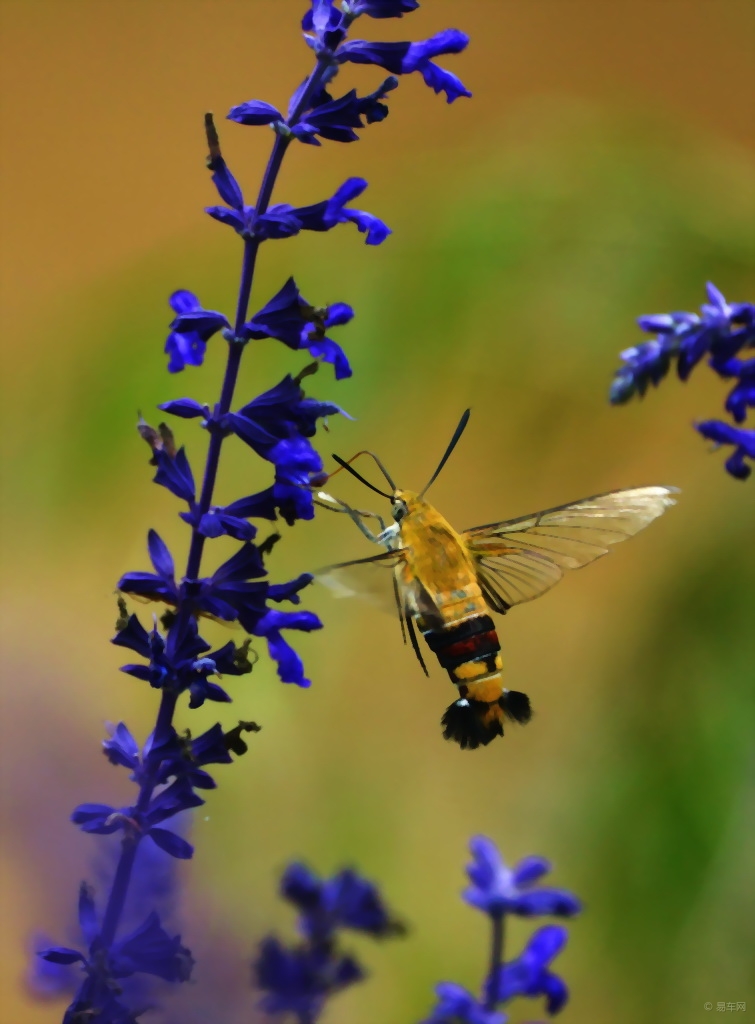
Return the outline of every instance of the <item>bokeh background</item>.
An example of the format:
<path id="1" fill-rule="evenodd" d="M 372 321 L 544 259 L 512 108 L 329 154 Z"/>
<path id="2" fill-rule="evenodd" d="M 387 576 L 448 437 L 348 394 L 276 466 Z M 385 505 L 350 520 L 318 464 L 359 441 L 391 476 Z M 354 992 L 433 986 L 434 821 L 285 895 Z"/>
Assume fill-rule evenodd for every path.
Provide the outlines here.
<path id="1" fill-rule="evenodd" d="M 437 721 L 453 694 L 440 668 L 424 679 L 389 617 L 311 588 L 305 599 L 327 628 L 297 641 L 314 682 L 308 692 L 280 685 L 265 656 L 220 716 L 262 721 L 248 756 L 226 771 L 194 825 L 197 855 L 185 873 L 185 939 L 203 955 L 182 1021 L 253 1019 L 245 967 L 255 941 L 270 928 L 291 936 L 292 917 L 274 892 L 281 867 L 295 855 L 324 873 L 352 863 L 376 880 L 412 928 L 408 938 L 378 947 L 354 941 L 373 977 L 331 1003 L 330 1024 L 409 1024 L 426 1014 L 437 979 L 478 986 L 487 955 L 486 923 L 459 900 L 468 838 L 479 831 L 495 838 L 510 861 L 532 851 L 554 859 L 554 882 L 580 894 L 587 905 L 558 964 L 573 993 L 562 1019 L 587 1024 L 685 1024 L 706 1019 L 705 1001 L 755 1001 L 748 977 L 753 937 L 752 836 L 753 485 L 731 480 L 690 424 L 720 413 L 726 390 L 702 369 L 686 387 L 671 379 L 641 403 L 613 410 L 605 399 L 618 351 L 639 339 L 633 318 L 644 312 L 697 308 L 710 278 L 733 300 L 753 299 L 755 100 L 750 73 L 755 11 L 749 0 L 430 0 L 410 19 L 366 25 L 371 38 L 417 38 L 454 24 L 473 36 L 468 53 L 448 60 L 475 94 L 448 107 L 412 75 L 391 98 L 391 115 L 354 146 L 292 147 L 276 196 L 294 203 L 316 202 L 354 172 L 371 180 L 364 206 L 384 217 L 396 233 L 376 250 L 349 229 L 264 246 L 253 303 L 261 306 L 291 272 L 314 302 L 349 300 L 358 316 L 341 337 L 356 372 L 337 385 L 327 369 L 309 381 L 311 393 L 340 402 L 357 419 L 333 421 L 322 452 L 376 448 L 403 486 L 422 486 L 466 405 L 474 407 L 469 431 L 432 493 L 439 508 L 460 529 L 620 486 L 661 482 L 682 488 L 679 504 L 642 536 L 499 624 L 510 686 L 529 691 L 538 713 L 532 725 L 470 755 L 442 741 Z M 162 352 L 171 290 L 191 287 L 209 308 L 232 309 L 239 265 L 237 238 L 201 213 L 214 198 L 204 165 L 202 114 L 256 96 L 280 106 L 309 67 L 310 53 L 297 36 L 300 0 L 3 0 L 2 13 L 2 300 L 5 394 L 3 517 L 3 845 L 0 980 L 4 1019 L 31 1024 L 59 1019 L 63 1004 L 35 1002 L 24 983 L 26 946 L 37 929 L 64 940 L 97 842 L 75 833 L 66 816 L 80 800 L 126 801 L 131 788 L 98 751 L 105 721 L 125 720 L 142 737 L 154 722 L 155 694 L 116 671 L 123 658 L 108 643 L 115 614 L 114 582 L 125 569 L 146 568 L 145 531 L 155 525 L 182 558 L 187 539 L 173 498 L 151 484 L 146 449 L 133 430 L 138 409 L 154 421 L 156 402 L 186 394 L 213 402 L 222 370 L 223 345 L 212 343 L 205 369 L 169 378 Z M 270 564 L 276 578 L 370 552 L 351 525 L 327 512 L 286 532 Z M 250 193 L 255 191 L 270 142 L 267 132 L 225 125 L 223 152 Z M 302 363 L 272 341 L 249 351 L 237 394 L 249 398 Z M 239 444 L 227 444 L 219 488 L 221 501 L 267 486 L 266 468 Z M 179 422 L 178 433 L 198 465 L 205 438 Z M 214 706 L 179 719 L 197 731 L 218 719 Z M 381 81 L 379 69 L 351 69 L 345 83 Z M 368 504 L 356 481 L 343 481 L 341 495 Z M 531 1020 L 539 1007 L 513 1006 L 512 1021 Z M 531 930 L 522 925 L 510 933 L 512 954 Z"/>

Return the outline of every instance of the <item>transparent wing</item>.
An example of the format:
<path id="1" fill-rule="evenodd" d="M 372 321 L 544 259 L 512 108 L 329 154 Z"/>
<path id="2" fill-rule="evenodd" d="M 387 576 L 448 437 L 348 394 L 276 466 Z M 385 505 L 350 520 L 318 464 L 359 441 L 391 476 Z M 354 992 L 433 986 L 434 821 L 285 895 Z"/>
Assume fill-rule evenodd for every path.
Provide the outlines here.
<path id="1" fill-rule="evenodd" d="M 476 562 L 479 582 L 487 603 L 493 610 L 503 613 L 511 606 L 531 600 L 546 592 L 562 578 L 565 569 L 579 568 L 606 554 L 611 546 L 633 536 L 675 503 L 672 495 L 677 489 L 665 487 L 644 487 L 610 492 L 504 522 L 485 525 L 468 531 L 463 536 Z"/>
<path id="2" fill-rule="evenodd" d="M 370 557 L 326 567 L 315 573 L 315 578 L 330 590 L 334 597 L 359 597 L 389 613 L 395 614 L 397 602 L 396 595 L 397 580 L 400 575 L 400 568 L 404 563 L 403 551 L 399 550 L 386 552 Z M 403 615 L 403 602 L 400 610 Z"/>
<path id="3" fill-rule="evenodd" d="M 403 550 L 398 548 L 369 558 L 333 565 L 315 573 L 315 578 L 327 586 L 336 597 L 358 596 L 389 612 L 398 614 L 404 643 L 409 639 L 413 650 L 424 672 L 428 673 L 419 645 L 413 620 L 413 616 L 416 605 L 415 584 L 408 571 Z"/>

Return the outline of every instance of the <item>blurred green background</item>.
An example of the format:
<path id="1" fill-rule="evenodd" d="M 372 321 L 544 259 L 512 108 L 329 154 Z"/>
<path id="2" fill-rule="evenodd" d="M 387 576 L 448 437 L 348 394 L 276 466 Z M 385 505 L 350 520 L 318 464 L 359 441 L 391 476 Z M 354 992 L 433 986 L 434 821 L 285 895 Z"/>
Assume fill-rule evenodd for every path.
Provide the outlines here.
<path id="1" fill-rule="evenodd" d="M 309 381 L 309 393 L 341 403 L 357 420 L 333 420 L 322 453 L 375 448 L 403 487 L 422 486 L 465 406 L 474 408 L 469 431 L 432 493 L 437 506 L 460 529 L 615 487 L 659 483 L 681 487 L 680 503 L 645 534 L 499 624 L 510 686 L 529 691 L 538 714 L 531 726 L 472 754 L 442 742 L 437 721 L 454 694 L 439 667 L 423 678 L 390 618 L 312 588 L 304 598 L 327 628 L 295 640 L 314 682 L 308 693 L 280 685 L 265 656 L 219 716 L 258 719 L 265 727 L 195 820 L 196 857 L 187 870 L 186 941 L 202 953 L 190 1002 L 221 986 L 231 1008 L 204 1018 L 234 1023 L 252 1017 L 244 967 L 254 941 L 269 928 L 292 935 L 292 916 L 274 894 L 280 869 L 294 855 L 324 872 L 352 863 L 374 879 L 412 927 L 408 938 L 378 947 L 355 942 L 374 977 L 331 1003 L 329 1024 L 409 1024 L 427 1013 L 437 979 L 478 987 L 487 955 L 486 923 L 459 900 L 468 838 L 479 831 L 496 839 L 509 862 L 531 851 L 553 858 L 554 882 L 579 894 L 587 905 L 557 966 L 573 992 L 562 1019 L 587 1024 L 685 1024 L 706 1019 L 705 1001 L 755 1001 L 748 975 L 753 939 L 752 835 L 753 485 L 733 482 L 690 424 L 720 414 L 726 388 L 702 369 L 686 387 L 671 379 L 642 403 L 611 410 L 605 398 L 619 350 L 639 340 L 632 320 L 642 312 L 697 308 L 709 278 L 733 301 L 754 298 L 755 99 L 748 76 L 755 17 L 750 1 L 430 0 L 410 20 L 366 24 L 370 38 L 419 38 L 454 23 L 473 37 L 467 54 L 446 61 L 476 94 L 449 107 L 412 76 L 391 98 L 391 116 L 352 147 L 292 148 L 276 195 L 280 201 L 315 202 L 354 172 L 372 182 L 363 202 L 396 232 L 381 249 L 366 248 L 350 228 L 264 247 L 252 305 L 261 305 L 292 271 L 308 299 L 352 302 L 358 317 L 340 335 L 356 373 L 338 385 L 327 368 Z M 38 928 L 63 938 L 94 846 L 66 822 L 71 807 L 82 800 L 126 801 L 131 789 L 98 752 L 105 720 L 125 720 L 139 737 L 154 723 L 155 695 L 116 671 L 123 658 L 108 643 L 115 614 L 114 582 L 125 569 L 146 568 L 145 531 L 155 525 L 183 559 L 187 540 L 173 497 L 151 485 L 146 449 L 133 429 L 138 409 L 155 422 L 155 403 L 186 394 L 214 402 L 222 371 L 223 345 L 211 343 L 206 369 L 168 378 L 162 353 L 170 290 L 191 287 L 209 308 L 232 310 L 240 261 L 237 239 L 200 212 L 213 198 L 204 166 L 201 114 L 256 96 L 282 106 L 311 61 L 297 34 L 300 0 L 4 1 L 2 15 L 4 449 L 3 522 L 3 845 L 0 980 L 5 1018 L 23 1024 L 59 1020 L 61 1006 L 34 1002 L 23 984 L 26 936 Z M 275 578 L 371 552 L 351 525 L 325 513 L 285 534 L 270 563 Z M 224 154 L 250 194 L 255 191 L 270 142 L 267 132 L 225 125 Z M 272 341 L 249 351 L 237 394 L 244 401 L 303 364 Z M 225 448 L 218 497 L 225 501 L 267 485 L 266 467 L 232 441 Z M 205 438 L 180 422 L 176 431 L 198 467 Z M 196 732 L 218 719 L 215 706 L 179 718 Z M 379 82 L 377 69 L 351 69 L 343 84 Z M 338 493 L 366 505 L 357 482 L 342 481 Z M 512 1006 L 512 1021 L 532 1020 L 539 1007 Z M 216 541 L 205 564 L 211 569 L 231 548 Z M 532 929 L 511 927 L 511 954 Z"/>

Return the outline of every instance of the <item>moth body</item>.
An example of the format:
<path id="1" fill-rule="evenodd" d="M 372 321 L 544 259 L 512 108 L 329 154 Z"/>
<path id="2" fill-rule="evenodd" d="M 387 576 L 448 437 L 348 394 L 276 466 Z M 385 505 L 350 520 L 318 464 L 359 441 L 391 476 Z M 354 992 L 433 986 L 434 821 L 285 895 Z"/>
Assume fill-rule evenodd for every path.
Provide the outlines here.
<path id="1" fill-rule="evenodd" d="M 366 537 L 388 548 L 381 554 L 329 567 L 320 575 L 343 594 L 355 592 L 347 584 L 353 573 L 364 570 L 391 570 L 395 602 L 404 634 L 427 673 L 417 637 L 418 631 L 458 689 L 458 697 L 441 718 L 445 737 L 470 750 L 486 744 L 503 733 L 504 719 L 524 724 L 532 717 L 527 694 L 504 687 L 500 640 L 491 613 L 504 614 L 512 607 L 539 597 L 560 581 L 566 570 L 577 569 L 607 554 L 611 546 L 636 534 L 674 503 L 675 488 L 654 486 L 611 491 L 513 519 L 487 524 L 459 533 L 424 497 L 460 438 L 470 416 L 467 409 L 434 475 L 421 493 L 397 488 L 379 459 L 371 452 L 358 452 L 372 456 L 392 488 L 391 494 L 380 490 L 335 455 L 338 464 L 391 502 L 394 523 L 387 527 L 377 514 L 357 511 L 325 494 L 321 495 L 349 514 Z M 365 517 L 377 517 L 382 529 L 376 536 L 364 524 Z"/>

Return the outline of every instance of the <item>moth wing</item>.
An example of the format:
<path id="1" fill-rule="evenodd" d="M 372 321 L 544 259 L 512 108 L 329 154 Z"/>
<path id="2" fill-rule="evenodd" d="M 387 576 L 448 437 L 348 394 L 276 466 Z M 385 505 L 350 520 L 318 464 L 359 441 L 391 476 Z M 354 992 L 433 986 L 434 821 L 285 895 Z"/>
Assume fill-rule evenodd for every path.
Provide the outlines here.
<path id="1" fill-rule="evenodd" d="M 503 613 L 510 607 L 534 599 L 553 587 L 563 576 L 564 570 L 579 568 L 606 554 L 611 546 L 639 532 L 674 503 L 675 488 L 657 486 L 614 491 L 582 499 L 575 502 L 510 520 L 474 528 L 463 534 L 463 538 L 476 563 L 478 578 L 485 599 L 492 610 Z"/>
<path id="2" fill-rule="evenodd" d="M 408 640 L 424 672 L 428 673 L 419 645 L 413 619 L 418 604 L 419 586 L 409 572 L 404 551 L 399 548 L 372 557 L 339 564 L 328 567 L 315 574 L 315 578 L 327 586 L 336 597 L 360 596 L 386 611 L 398 614 L 404 643 Z"/>
<path id="3" fill-rule="evenodd" d="M 314 574 L 316 579 L 326 587 L 336 598 L 353 597 L 362 598 L 374 606 L 392 614 L 396 612 L 397 599 L 396 594 L 400 579 L 403 575 L 404 555 L 401 548 L 367 558 L 341 563 L 323 568 Z M 405 602 L 402 595 L 401 608 L 402 615 Z"/>

